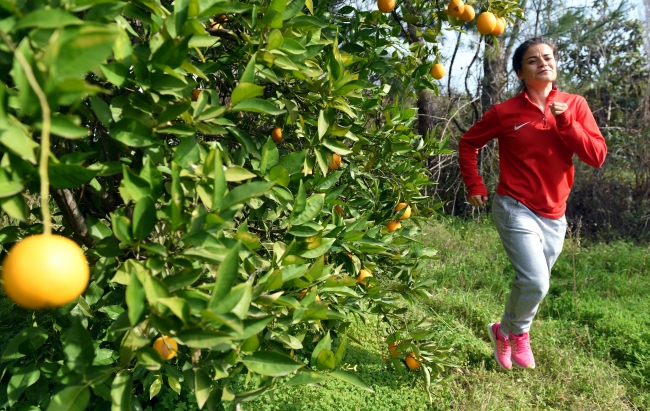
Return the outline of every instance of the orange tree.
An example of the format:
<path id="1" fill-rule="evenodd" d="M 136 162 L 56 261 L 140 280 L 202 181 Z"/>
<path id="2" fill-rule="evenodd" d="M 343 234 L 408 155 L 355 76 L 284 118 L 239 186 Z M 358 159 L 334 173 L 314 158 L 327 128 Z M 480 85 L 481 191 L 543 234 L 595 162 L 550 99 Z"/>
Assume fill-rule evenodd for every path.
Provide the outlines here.
<path id="1" fill-rule="evenodd" d="M 403 46 L 397 16 L 344 8 L 333 12 L 327 2 L 313 4 L 312 0 L 231 2 L 210 0 L 137 0 L 117 2 L 76 0 L 61 2 L 5 2 L 0 5 L 0 189 L 2 256 L 28 235 L 53 232 L 81 243 L 90 266 L 90 283 L 74 302 L 47 311 L 21 312 L 26 328 L 13 330 L 1 356 L 0 400 L 5 406 L 47 410 L 136 409 L 155 401 L 163 385 L 179 393 L 192 393 L 200 408 L 217 409 L 223 401 L 244 402 L 284 384 L 312 384 L 336 377 L 366 390 L 373 390 L 353 373 L 335 369 L 344 355 L 353 316 L 377 315 L 396 325 L 390 342 L 399 340 L 400 358 L 417 357 L 425 387 L 438 380 L 446 365 L 445 350 L 429 341 L 432 332 L 422 326 L 394 321 L 405 310 L 399 301 L 427 297 L 427 285 L 418 275 L 418 265 L 435 251 L 416 246 L 419 220 L 435 212 L 420 190 L 430 182 L 422 165 L 426 157 L 443 151 L 446 143 L 434 131 L 422 137 L 413 133 L 416 112 L 390 94 L 389 82 L 403 91 L 434 87 L 428 74 L 433 62 L 421 58 L 423 47 Z M 238 392 L 233 381 L 244 375 L 250 391 Z M 410 205 L 411 219 L 401 219 L 407 209 L 394 210 L 401 201 Z M 446 19 L 442 3 L 433 10 L 440 23 Z M 362 268 L 373 273 L 360 284 L 356 281 Z M 404 226 L 389 233 L 386 225 L 399 220 Z M 439 34 L 442 23 L 426 33 Z"/>

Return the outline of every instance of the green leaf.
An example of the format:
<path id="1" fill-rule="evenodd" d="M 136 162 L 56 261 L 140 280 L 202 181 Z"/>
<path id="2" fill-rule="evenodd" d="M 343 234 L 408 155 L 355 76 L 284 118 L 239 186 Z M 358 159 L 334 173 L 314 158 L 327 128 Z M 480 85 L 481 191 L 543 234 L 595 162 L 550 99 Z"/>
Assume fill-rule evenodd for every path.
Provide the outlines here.
<path id="1" fill-rule="evenodd" d="M 271 50 L 279 48 L 282 44 L 284 40 L 284 38 L 280 30 L 276 29 L 275 29 L 271 31 L 267 37 L 267 41 L 266 50 Z"/>
<path id="2" fill-rule="evenodd" d="M 225 174 L 223 168 L 222 156 L 220 150 L 213 150 L 214 156 L 214 190 L 212 198 L 212 210 L 219 209 L 220 206 L 227 189 L 226 179 Z"/>
<path id="3" fill-rule="evenodd" d="M 251 178 L 258 177 L 253 173 L 240 166 L 230 166 L 225 171 L 225 180 L 228 182 L 238 182 L 251 179 Z"/>
<path id="4" fill-rule="evenodd" d="M 149 370 L 156 371 L 161 369 L 164 362 L 159 352 L 151 347 L 143 347 L 138 350 L 136 354 L 138 365 L 143 367 Z"/>
<path id="5" fill-rule="evenodd" d="M 10 127 L 4 130 L 0 130 L 0 143 L 1 143 L 10 150 L 22 158 L 36 165 L 36 158 L 34 154 L 34 149 L 39 145 L 30 138 L 20 127 Z"/>
<path id="6" fill-rule="evenodd" d="M 289 380 L 285 385 L 287 386 L 307 384 L 317 384 L 326 381 L 330 379 L 330 377 L 313 371 L 301 371 L 294 377 Z"/>
<path id="7" fill-rule="evenodd" d="M 260 173 L 266 174 L 266 171 L 277 164 L 279 160 L 279 152 L 277 147 L 271 137 L 269 137 L 262 150 L 262 158 L 260 164 Z"/>
<path id="8" fill-rule="evenodd" d="M 13 196 L 20 193 L 24 190 L 24 186 L 20 182 L 12 181 L 7 181 L 3 182 L 0 182 L 0 198 L 4 198 Z"/>
<path id="9" fill-rule="evenodd" d="M 133 234 L 136 241 L 140 242 L 146 239 L 157 223 L 155 201 L 149 196 L 144 196 L 137 201 L 133 213 Z"/>
<path id="10" fill-rule="evenodd" d="M 32 27 L 36 27 L 42 29 L 49 29 L 67 26 L 70 25 L 81 25 L 85 22 L 61 9 L 55 8 L 49 8 L 47 9 L 39 9 L 24 16 L 12 29 L 15 30 Z"/>
<path id="11" fill-rule="evenodd" d="M 162 387 L 162 374 L 158 373 L 157 372 L 156 377 L 149 388 L 150 400 L 154 398 L 160 391 Z"/>
<path id="12" fill-rule="evenodd" d="M 178 341 L 191 348 L 204 349 L 211 349 L 225 343 L 229 343 L 233 338 L 229 335 L 219 331 L 207 330 L 185 330 L 177 334 Z"/>
<path id="13" fill-rule="evenodd" d="M 21 358 L 30 353 L 36 354 L 38 349 L 45 343 L 49 335 L 47 331 L 40 327 L 30 327 L 22 330 L 11 339 L 7 345 L 2 355 L 0 362 L 12 361 Z"/>
<path id="14" fill-rule="evenodd" d="M 175 392 L 180 395 L 181 393 L 181 385 L 179 381 L 171 376 L 168 375 L 168 383 L 171 389 Z"/>
<path id="15" fill-rule="evenodd" d="M 40 377 L 41 373 L 36 364 L 31 364 L 31 365 L 14 369 L 8 385 L 7 388 L 7 397 L 11 405 L 15 404 L 19 399 L 25 390 L 27 388 L 36 383 Z"/>
<path id="16" fill-rule="evenodd" d="M 194 382 L 194 387 L 195 395 L 199 409 L 202 409 L 209 397 L 212 386 L 212 380 L 202 369 L 198 369 L 194 374 L 195 379 Z"/>
<path id="17" fill-rule="evenodd" d="M 337 350 L 335 357 L 335 366 L 336 366 L 342 361 L 343 357 L 344 357 L 348 339 L 347 334 L 344 334 L 342 339 Z"/>
<path id="18" fill-rule="evenodd" d="M 335 365 L 335 355 L 331 350 L 327 349 L 322 349 L 319 353 L 317 359 L 317 369 L 322 370 L 334 369 Z"/>
<path id="19" fill-rule="evenodd" d="M 123 178 L 119 190 L 122 197 L 126 203 L 133 201 L 139 201 L 140 199 L 151 195 L 151 185 L 145 180 L 128 169 L 126 165 L 123 165 Z"/>
<path id="20" fill-rule="evenodd" d="M 290 357 L 276 352 L 266 351 L 258 351 L 251 355 L 244 357 L 243 362 L 246 367 L 250 370 L 261 375 L 276 376 L 282 376 L 290 374 L 305 366 L 303 365 L 305 364 L 297 362 Z"/>
<path id="21" fill-rule="evenodd" d="M 313 220 L 317 216 L 319 215 L 321 211 L 324 204 L 325 194 L 315 194 L 310 197 L 306 202 L 304 211 L 303 211 L 298 215 L 292 218 L 290 221 L 292 225 L 299 225 Z"/>
<path id="22" fill-rule="evenodd" d="M 128 316 L 131 326 L 137 325 L 140 321 L 145 308 L 145 293 L 142 285 L 134 272 L 132 272 L 130 278 L 129 284 L 127 285 L 125 298 L 128 309 Z"/>
<path id="23" fill-rule="evenodd" d="M 88 182 L 94 178 L 97 172 L 75 164 L 49 163 L 48 168 L 48 172 L 50 179 L 50 183 L 53 187 L 58 189 L 71 188 L 76 188 Z"/>
<path id="24" fill-rule="evenodd" d="M 342 155 L 347 155 L 352 153 L 352 150 L 350 149 L 344 144 L 335 140 L 331 139 L 326 139 L 322 144 L 331 150 L 335 153 Z"/>
<path id="25" fill-rule="evenodd" d="M 374 390 L 363 381 L 360 377 L 355 374 L 345 371 L 337 370 L 329 373 L 328 375 L 332 377 L 351 384 L 357 387 L 370 392 L 374 393 Z"/>
<path id="26" fill-rule="evenodd" d="M 22 222 L 27 222 L 28 212 L 27 204 L 25 200 L 21 195 L 18 194 L 13 196 L 4 198 L 0 198 L 0 206 L 4 212 L 12 218 L 19 220 Z"/>
<path id="27" fill-rule="evenodd" d="M 234 188 L 225 196 L 221 202 L 220 209 L 226 209 L 238 204 L 240 204 L 252 198 L 264 195 L 271 191 L 276 182 L 252 182 L 241 185 Z"/>
<path id="28" fill-rule="evenodd" d="M 80 78 L 88 72 L 102 63 L 110 54 L 119 33 L 115 25 L 97 25 L 86 22 L 81 26 L 66 27 L 55 39 L 52 49 L 58 51 L 58 55 L 54 56 L 50 69 L 57 81 L 68 78 Z"/>
<path id="29" fill-rule="evenodd" d="M 113 233 L 116 238 L 121 242 L 128 244 L 132 243 L 133 237 L 131 222 L 128 218 L 124 216 L 119 216 L 111 213 L 111 218 Z"/>
<path id="30" fill-rule="evenodd" d="M 323 139 L 322 138 L 327 132 L 330 126 L 330 122 L 328 117 L 323 110 L 320 110 L 318 120 L 318 133 L 319 139 Z"/>
<path id="31" fill-rule="evenodd" d="M 111 129 L 109 133 L 112 138 L 130 147 L 146 147 L 159 143 L 160 141 L 152 135 L 151 130 L 140 121 L 128 118 L 126 118 L 117 122 Z"/>
<path id="32" fill-rule="evenodd" d="M 179 318 L 185 323 L 189 320 L 190 312 L 190 306 L 186 300 L 178 297 L 171 297 L 167 298 L 159 298 L 157 302 L 166 306 Z"/>
<path id="33" fill-rule="evenodd" d="M 300 252 L 300 256 L 306 258 L 316 258 L 321 256 L 325 254 L 329 250 L 336 240 L 336 238 L 325 238 L 320 246 L 314 249 L 308 250 L 301 253 Z"/>
<path id="34" fill-rule="evenodd" d="M 131 411 L 133 386 L 131 371 L 127 369 L 123 369 L 117 373 L 111 384 L 111 396 L 112 404 L 111 411 Z"/>
<path id="35" fill-rule="evenodd" d="M 230 103 L 232 107 L 243 101 L 256 97 L 263 95 L 265 87 L 256 85 L 256 84 L 245 82 L 240 82 L 235 88 L 232 93 Z"/>
<path id="36" fill-rule="evenodd" d="M 240 103 L 233 107 L 231 111 L 238 112 L 238 111 L 251 112 L 273 115 L 279 115 L 284 114 L 287 110 L 282 110 L 277 107 L 271 103 L 265 100 L 255 98 L 251 98 Z"/>
<path id="37" fill-rule="evenodd" d="M 89 136 L 89 130 L 79 124 L 80 121 L 78 117 L 72 117 L 58 114 L 53 116 L 51 119 L 51 130 L 52 134 L 69 139 L 77 139 Z M 41 124 L 37 124 L 37 128 L 41 129 Z"/>
<path id="38" fill-rule="evenodd" d="M 196 164 L 200 161 L 200 150 L 197 142 L 194 136 L 189 136 L 182 139 L 179 145 L 175 147 L 173 161 L 181 167 L 185 168 L 191 165 Z"/>
<path id="39" fill-rule="evenodd" d="M 268 176 L 269 180 L 274 182 L 278 185 L 283 187 L 287 187 L 290 182 L 290 177 L 287 169 L 280 165 L 275 165 L 270 171 Z"/>
<path id="40" fill-rule="evenodd" d="M 306 53 L 307 49 L 301 44 L 297 41 L 291 38 L 284 38 L 283 44 L 280 49 L 290 54 L 298 55 Z"/>
<path id="41" fill-rule="evenodd" d="M 320 352 L 320 351 L 325 349 L 327 350 L 331 350 L 331 338 L 329 332 L 318 342 L 318 343 L 314 349 L 311 356 L 310 363 L 314 367 L 317 363 L 317 359 Z"/>
<path id="42" fill-rule="evenodd" d="M 217 274 L 217 278 L 213 290 L 212 297 L 210 303 L 210 307 L 215 307 L 229 292 L 237 276 L 239 265 L 239 253 L 240 245 L 238 241 L 235 246 L 230 250 L 223 261 L 220 265 Z"/>
<path id="43" fill-rule="evenodd" d="M 87 385 L 78 385 L 76 386 L 70 386 L 65 388 L 54 395 L 51 399 L 46 411 L 84 411 L 90 399 L 90 391 Z"/>
<path id="44" fill-rule="evenodd" d="M 71 369 L 85 370 L 86 368 L 91 366 L 94 358 L 94 351 L 93 340 L 87 329 L 83 326 L 79 320 L 73 320 L 71 327 L 68 330 L 65 336 L 63 350 L 65 355 L 67 367 Z"/>

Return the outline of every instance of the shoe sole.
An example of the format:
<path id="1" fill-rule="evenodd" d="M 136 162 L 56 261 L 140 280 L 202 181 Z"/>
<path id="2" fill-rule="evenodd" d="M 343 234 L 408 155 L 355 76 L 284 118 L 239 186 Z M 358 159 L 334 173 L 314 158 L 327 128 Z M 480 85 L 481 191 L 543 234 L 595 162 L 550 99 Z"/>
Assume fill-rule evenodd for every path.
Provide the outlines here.
<path id="1" fill-rule="evenodd" d="M 521 369 L 535 369 L 535 365 L 523 366 L 519 365 L 515 360 L 512 360 L 512 364 L 518 368 Z"/>
<path id="2" fill-rule="evenodd" d="M 505 370 L 510 370 L 510 368 L 505 367 L 501 362 L 498 357 L 497 346 L 496 340 L 496 336 L 493 334 L 492 327 L 495 323 L 491 323 L 488 327 L 488 333 L 494 348 L 494 356 L 496 361 L 500 366 L 502 368 Z"/>

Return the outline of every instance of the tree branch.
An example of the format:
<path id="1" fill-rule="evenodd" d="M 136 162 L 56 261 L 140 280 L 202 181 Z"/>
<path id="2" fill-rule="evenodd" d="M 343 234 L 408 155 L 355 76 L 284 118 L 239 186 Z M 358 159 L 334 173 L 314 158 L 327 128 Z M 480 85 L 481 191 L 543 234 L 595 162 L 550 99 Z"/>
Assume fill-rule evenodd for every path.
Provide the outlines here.
<path id="1" fill-rule="evenodd" d="M 68 189 L 57 189 L 51 188 L 50 193 L 60 210 L 66 222 L 72 229 L 76 238 L 88 247 L 92 247 L 95 243 L 89 233 L 85 218 L 79 209 L 79 208 L 72 192 Z"/>

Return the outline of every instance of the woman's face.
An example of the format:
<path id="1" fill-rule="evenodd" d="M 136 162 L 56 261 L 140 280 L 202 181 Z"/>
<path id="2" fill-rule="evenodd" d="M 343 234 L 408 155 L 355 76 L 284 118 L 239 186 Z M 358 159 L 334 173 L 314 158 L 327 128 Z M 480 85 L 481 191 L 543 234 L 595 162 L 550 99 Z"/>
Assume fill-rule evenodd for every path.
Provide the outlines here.
<path id="1" fill-rule="evenodd" d="M 546 85 L 556 80 L 556 61 L 551 47 L 546 44 L 537 44 L 528 48 L 523 57 L 522 62 L 522 70 L 517 72 L 517 76 L 528 86 L 533 85 Z"/>

